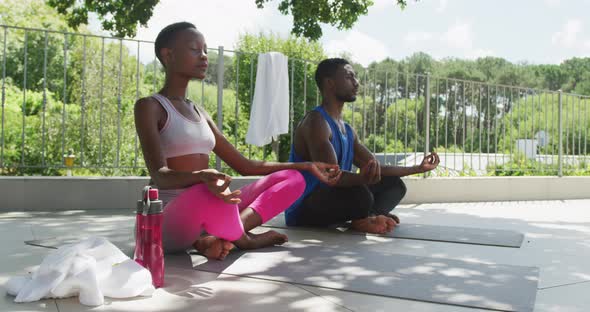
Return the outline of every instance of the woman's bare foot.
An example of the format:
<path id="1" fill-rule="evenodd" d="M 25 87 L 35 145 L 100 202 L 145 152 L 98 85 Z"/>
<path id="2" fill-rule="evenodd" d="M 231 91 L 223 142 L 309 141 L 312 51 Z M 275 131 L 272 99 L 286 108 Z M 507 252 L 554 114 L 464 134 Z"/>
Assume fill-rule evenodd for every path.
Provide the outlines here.
<path id="1" fill-rule="evenodd" d="M 223 260 L 235 246 L 231 242 L 209 235 L 199 238 L 192 246 L 203 255 L 210 259 Z"/>
<path id="2" fill-rule="evenodd" d="M 279 233 L 271 230 L 266 232 L 259 234 L 248 233 L 238 240 L 234 242 L 236 246 L 242 249 L 254 249 L 266 247 L 276 245 L 281 245 L 288 241 L 288 237 L 284 234 Z"/>
<path id="3" fill-rule="evenodd" d="M 393 230 L 395 226 L 395 222 L 392 218 L 384 216 L 371 216 L 363 219 L 352 220 L 351 226 L 354 230 L 364 232 L 375 234 L 383 234 L 389 232 Z"/>

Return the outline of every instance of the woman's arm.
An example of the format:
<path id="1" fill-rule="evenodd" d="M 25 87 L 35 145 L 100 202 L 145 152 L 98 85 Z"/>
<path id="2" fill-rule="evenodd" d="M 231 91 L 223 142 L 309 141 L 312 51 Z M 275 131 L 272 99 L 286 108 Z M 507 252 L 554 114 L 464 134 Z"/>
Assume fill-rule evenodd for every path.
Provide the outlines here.
<path id="1" fill-rule="evenodd" d="M 226 163 L 240 174 L 245 176 L 254 175 L 266 175 L 277 171 L 289 169 L 302 170 L 306 170 L 313 173 L 325 183 L 334 183 L 339 177 L 340 172 L 337 165 L 328 165 L 319 163 L 307 162 L 296 163 L 288 162 L 283 163 L 279 162 L 269 162 L 265 161 L 251 160 L 243 156 L 225 137 L 217 127 L 209 115 L 204 111 L 205 116 L 210 127 L 214 134 L 216 142 L 214 152 Z M 327 172 L 330 168 L 335 170 Z"/>
<path id="2" fill-rule="evenodd" d="M 213 151 L 226 163 L 240 174 L 245 176 L 256 175 L 266 175 L 277 171 L 289 169 L 304 170 L 308 170 L 310 163 L 286 163 L 251 160 L 243 156 L 225 137 L 208 115 L 207 120 L 215 136 L 216 144 Z"/>

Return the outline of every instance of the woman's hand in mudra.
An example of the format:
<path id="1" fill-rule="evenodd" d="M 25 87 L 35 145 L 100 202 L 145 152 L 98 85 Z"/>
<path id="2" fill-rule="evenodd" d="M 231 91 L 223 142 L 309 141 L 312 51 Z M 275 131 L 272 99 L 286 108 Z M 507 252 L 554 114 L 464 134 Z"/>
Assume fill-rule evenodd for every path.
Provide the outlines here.
<path id="1" fill-rule="evenodd" d="M 218 171 L 214 169 L 206 169 L 199 172 L 202 182 L 205 183 L 211 193 L 225 202 L 231 204 L 237 204 L 241 202 L 239 196 L 242 191 L 238 190 L 231 192 L 229 186 L 232 180 L 231 176 L 225 174 Z"/>

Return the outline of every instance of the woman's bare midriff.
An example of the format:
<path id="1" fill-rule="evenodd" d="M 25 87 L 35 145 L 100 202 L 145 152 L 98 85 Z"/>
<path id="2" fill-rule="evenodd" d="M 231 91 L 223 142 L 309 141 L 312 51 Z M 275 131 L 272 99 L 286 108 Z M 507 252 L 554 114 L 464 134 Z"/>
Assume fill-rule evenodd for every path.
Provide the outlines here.
<path id="1" fill-rule="evenodd" d="M 191 172 L 201 170 L 208 169 L 209 155 L 205 154 L 190 154 L 169 158 L 166 159 L 167 167 L 172 170 L 176 171 L 187 172 Z M 150 184 L 153 184 L 153 181 L 150 181 Z"/>
<path id="2" fill-rule="evenodd" d="M 192 171 L 203 170 L 208 168 L 209 159 L 209 155 L 203 154 L 188 154 L 190 155 L 185 155 L 169 158 L 166 160 L 168 168 L 175 171 L 192 172 Z"/>

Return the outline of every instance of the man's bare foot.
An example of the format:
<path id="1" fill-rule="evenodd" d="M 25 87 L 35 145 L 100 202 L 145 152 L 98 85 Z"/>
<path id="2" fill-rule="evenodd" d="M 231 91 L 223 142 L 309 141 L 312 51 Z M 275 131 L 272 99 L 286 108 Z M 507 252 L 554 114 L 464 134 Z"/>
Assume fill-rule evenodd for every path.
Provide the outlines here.
<path id="1" fill-rule="evenodd" d="M 395 224 L 399 224 L 400 222 L 400 221 L 399 217 L 394 214 L 390 213 L 389 212 L 386 216 L 392 219 L 397 223 Z"/>
<path id="2" fill-rule="evenodd" d="M 231 242 L 209 235 L 199 238 L 192 246 L 203 255 L 210 259 L 223 260 L 235 246 Z"/>
<path id="3" fill-rule="evenodd" d="M 266 232 L 259 234 L 248 233 L 243 237 L 239 240 L 234 242 L 239 248 L 244 249 L 254 249 L 266 247 L 276 245 L 281 245 L 288 241 L 288 237 L 284 234 L 279 233 L 271 230 Z"/>
<path id="4" fill-rule="evenodd" d="M 351 226 L 354 230 L 364 232 L 375 234 L 382 234 L 390 232 L 394 229 L 395 225 L 395 221 L 391 218 L 384 216 L 371 216 L 363 219 L 352 220 Z"/>

